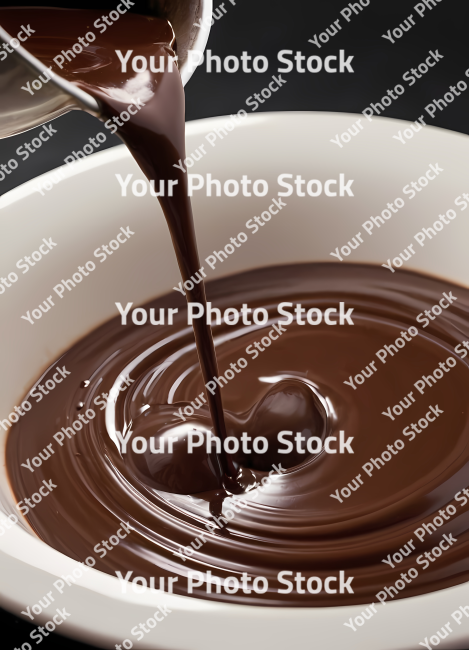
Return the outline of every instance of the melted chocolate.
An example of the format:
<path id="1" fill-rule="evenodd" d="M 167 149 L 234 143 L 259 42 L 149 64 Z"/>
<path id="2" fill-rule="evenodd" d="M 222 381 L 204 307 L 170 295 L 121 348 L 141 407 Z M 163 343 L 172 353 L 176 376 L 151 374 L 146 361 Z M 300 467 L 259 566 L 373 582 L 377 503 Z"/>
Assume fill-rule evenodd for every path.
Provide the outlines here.
<path id="1" fill-rule="evenodd" d="M 169 493 L 153 486 L 163 475 L 144 462 L 145 455 L 121 454 L 115 431 L 126 431 L 131 420 L 138 436 L 180 432 L 182 428 L 209 429 L 209 412 L 203 403 L 185 423 L 175 415 L 205 391 L 192 331 L 188 325 L 183 297 L 174 292 L 150 303 L 146 308 L 179 307 L 174 326 L 122 326 L 119 316 L 91 333 L 61 357 L 39 381 L 42 385 L 59 364 L 72 374 L 14 425 L 8 438 L 7 465 L 17 499 L 35 492 L 45 478 L 58 486 L 26 519 L 44 542 L 82 562 L 100 540 L 106 540 L 127 520 L 135 531 L 97 563 L 97 568 L 107 573 L 134 571 L 133 576 L 178 577 L 173 591 L 186 595 L 188 571 L 209 571 L 220 578 L 244 573 L 268 578 L 269 590 L 264 594 L 206 594 L 206 583 L 192 595 L 254 605 L 331 606 L 376 601 L 375 595 L 414 567 L 420 573 L 397 597 L 409 597 L 462 583 L 469 578 L 469 508 L 453 500 L 456 493 L 469 485 L 469 425 L 467 403 L 469 368 L 453 348 L 469 336 L 469 291 L 446 282 L 402 271 L 393 275 L 383 268 L 355 265 L 313 264 L 257 270 L 207 283 L 207 296 L 217 308 L 265 307 L 272 318 L 266 326 L 249 327 L 221 325 L 212 327 L 221 373 L 243 357 L 249 364 L 222 389 L 229 435 L 244 430 L 254 437 L 284 430 L 301 431 L 314 421 L 314 409 L 307 392 L 293 390 L 298 385 L 313 385 L 329 401 L 329 430 L 321 433 L 317 421 L 310 433 L 352 436 L 353 453 L 310 455 L 261 490 L 252 489 L 227 501 L 217 488 L 190 496 Z M 275 306 L 281 301 L 300 302 L 305 307 L 327 308 L 341 301 L 353 309 L 353 326 L 292 325 L 255 359 L 245 349 L 265 337 L 279 319 Z M 353 576 L 353 594 L 279 594 L 279 571 L 301 572 L 304 577 Z M 415 318 L 451 291 L 457 300 L 424 329 Z M 60 446 L 52 436 L 91 408 L 97 416 Z M 413 531 L 432 520 L 451 503 L 457 512 L 420 543 Z M 416 559 L 438 545 L 444 533 L 458 540 L 425 570 Z M 451 357 L 455 365 L 421 395 L 413 385 Z M 383 364 L 375 353 L 391 344 L 413 325 L 419 332 Z M 209 458 L 202 455 L 183 468 L 199 477 L 202 490 L 210 486 Z M 368 477 L 362 465 L 381 456 L 398 439 L 405 447 Z M 426 416 L 432 405 L 443 412 L 411 440 L 402 430 Z M 55 453 L 32 472 L 21 466 L 52 442 Z M 394 569 L 381 561 L 401 549 L 412 539 L 415 547 Z M 393 421 L 381 413 L 398 404 L 413 390 L 415 400 Z M 355 389 L 345 383 L 373 362 L 378 370 Z M 360 473 L 364 483 L 341 502 L 329 495 L 350 485 Z M 226 526 L 205 528 L 231 509 L 235 514 Z M 112 397 L 106 411 L 93 401 L 104 392 Z M 257 461 L 249 460 L 258 485 L 266 473 L 252 467 Z M 174 556 L 193 542 L 192 555 Z M 133 381 L 126 390 L 119 390 L 127 373 Z M 179 458 L 169 473 L 176 482 Z M 295 408 L 284 408 L 290 399 Z"/>
<path id="2" fill-rule="evenodd" d="M 133 529 L 128 538 L 96 561 L 97 568 L 108 573 L 133 571 L 134 576 L 178 577 L 173 591 L 186 595 L 189 571 L 209 571 L 219 578 L 245 573 L 268 580 L 266 593 L 207 593 L 208 577 L 193 596 L 260 605 L 327 606 L 366 602 L 416 566 L 419 575 L 405 584 L 397 597 L 411 596 L 462 583 L 468 579 L 469 513 L 453 496 L 466 487 L 469 459 L 466 397 L 469 384 L 469 368 L 453 350 L 468 334 L 469 291 L 433 279 L 402 271 L 393 275 L 379 267 L 316 264 L 258 270 L 207 284 L 209 296 L 216 307 L 266 307 L 272 316 L 268 325 L 243 329 L 222 324 L 213 328 L 221 372 L 218 368 L 210 327 L 201 321 L 189 329 L 182 298 L 173 294 L 152 302 L 151 307 L 180 307 L 174 326 L 122 326 L 117 318 L 92 332 L 63 355 L 38 381 L 43 383 L 55 374 L 58 363 L 71 374 L 13 427 L 7 442 L 7 467 L 17 501 L 37 491 L 45 479 L 58 485 L 26 518 L 45 543 L 82 562 L 126 521 Z M 184 97 L 178 71 L 122 75 L 114 50 L 134 49 L 134 55 L 173 57 L 174 36 L 168 22 L 128 15 L 113 25 L 60 73 L 100 100 L 105 121 L 118 116 L 131 105 L 145 104 L 118 132 L 149 179 L 157 181 L 179 180 L 172 197 L 159 198 L 169 226 L 183 280 L 191 278 L 200 268 L 185 174 L 173 166 L 184 154 Z M 48 66 L 61 49 L 67 49 L 91 27 L 99 12 L 27 9 L 2 12 L 1 22 L 11 33 L 27 18 L 37 31 L 26 47 Z M 202 450 L 189 457 L 183 443 L 170 454 L 123 454 L 119 435 L 133 431 L 132 437 L 159 442 L 173 434 L 199 431 L 206 439 L 212 437 L 211 427 L 218 438 L 264 435 L 271 443 L 268 454 L 213 454 Z M 354 326 L 290 325 L 256 359 L 246 349 L 267 335 L 278 319 L 272 306 L 286 300 L 325 309 L 342 301 L 354 309 Z M 305 438 L 346 435 L 353 438 L 353 454 L 304 453 L 281 455 L 275 445 L 276 435 L 283 430 L 302 432 Z M 280 571 L 300 572 L 304 577 L 353 579 L 351 593 L 280 593 Z M 400 333 L 416 325 L 416 316 L 452 289 L 458 300 L 412 339 Z M 206 392 L 203 385 L 242 358 L 248 362 L 223 388 L 224 412 L 219 390 Z M 452 357 L 455 364 L 420 396 L 413 384 Z M 431 520 L 451 503 L 456 511 L 420 543 L 414 531 Z M 438 544 L 443 534 L 457 539 L 424 569 L 418 559 Z M 405 342 L 382 365 L 375 353 L 401 336 Z M 410 539 L 415 544 L 394 568 L 381 561 L 407 545 Z M 186 293 L 190 302 L 206 303 L 203 282 Z M 289 469 L 260 488 L 273 462 Z M 382 411 L 404 402 L 401 414 L 386 418 Z M 402 432 L 417 422 L 421 427 L 412 439 Z M 230 500 L 222 487 L 247 491 Z M 190 405 L 195 414 L 183 420 L 176 414 Z M 214 521 L 225 515 L 226 525 L 216 528 Z M 403 400 L 414 388 L 415 400 Z M 363 468 L 372 465 L 371 476 Z"/>
<path id="3" fill-rule="evenodd" d="M 195 276 L 200 267 L 191 205 L 187 190 L 187 174 L 174 165 L 185 158 L 185 106 L 183 85 L 175 62 L 175 37 L 171 25 L 166 20 L 127 13 L 112 24 L 101 34 L 93 26 L 95 21 L 103 15 L 101 11 L 40 8 L 0 9 L 0 21 L 4 28 L 15 34 L 23 23 L 34 25 L 35 33 L 25 43 L 26 48 L 54 73 L 74 83 L 97 99 L 102 107 L 103 122 L 117 118 L 117 133 L 125 143 L 148 179 L 154 181 L 155 189 L 164 188 L 164 196 L 157 197 L 167 221 L 183 282 Z M 199 321 L 193 324 L 202 372 L 207 382 L 219 374 L 210 327 Z M 230 456 L 223 453 L 216 456 L 214 468 L 218 481 L 236 492 L 238 487 L 234 480 L 236 473 Z M 208 393 L 207 397 L 215 433 L 224 440 L 226 433 L 220 390 Z M 124 54 L 132 49 L 132 58 L 139 56 L 148 62 L 154 57 L 154 70 L 162 68 L 162 72 L 152 72 L 150 62 L 147 71 L 140 73 L 134 72 L 129 61 L 126 74 L 121 71 L 121 62 L 116 53 L 117 48 Z M 185 293 L 188 301 L 206 304 L 203 280 Z M 97 38 L 73 58 L 72 46 L 91 29 Z M 63 51 L 71 52 L 65 60 L 60 70 L 53 59 Z M 128 110 L 130 104 L 138 108 L 134 116 Z M 118 120 L 124 110 L 128 121 Z"/>

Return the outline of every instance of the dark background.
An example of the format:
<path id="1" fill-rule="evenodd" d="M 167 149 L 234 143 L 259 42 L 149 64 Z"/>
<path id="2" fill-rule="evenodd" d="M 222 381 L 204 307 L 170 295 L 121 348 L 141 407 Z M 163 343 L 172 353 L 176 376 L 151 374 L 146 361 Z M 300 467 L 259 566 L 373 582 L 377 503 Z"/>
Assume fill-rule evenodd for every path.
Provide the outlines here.
<path id="1" fill-rule="evenodd" d="M 243 108 L 249 113 L 250 109 L 245 103 L 249 96 L 267 86 L 278 67 L 277 54 L 282 49 L 299 50 L 305 55 L 335 55 L 343 48 L 347 57 L 352 54 L 354 74 L 298 73 L 281 74 L 288 82 L 261 107 L 258 111 L 326 111 L 360 113 L 370 104 L 378 101 L 399 82 L 407 89 L 382 115 L 405 120 L 416 120 L 432 100 L 442 98 L 449 88 L 460 80 L 469 81 L 464 72 L 469 68 L 468 28 L 469 6 L 468 0 L 441 0 L 421 18 L 414 10 L 416 0 L 373 0 L 347 23 L 339 12 L 349 5 L 347 0 L 260 0 L 236 0 L 236 5 L 224 0 L 226 12 L 212 27 L 208 48 L 218 56 L 241 55 L 244 50 L 253 56 L 264 55 L 270 60 L 267 73 L 207 73 L 204 65 L 198 68 L 186 89 L 186 120 L 236 113 Z M 26 181 L 61 165 L 72 150 L 79 150 L 102 129 L 96 119 L 86 114 L 75 111 L 55 120 L 54 126 L 59 133 L 26 161 L 22 161 L 15 153 L 18 146 L 30 141 L 40 129 L 0 141 L 0 165 L 14 156 L 20 164 L 0 185 L 1 195 Z M 469 134 L 469 88 L 432 121 L 425 113 L 427 124 Z M 11 650 L 30 640 L 29 635 L 34 626 L 0 610 L 0 629 Z M 445 57 L 411 88 L 402 80 L 402 74 L 426 60 L 430 50 L 437 51 Z M 416 25 L 394 44 L 382 38 L 382 34 L 399 26 L 412 13 Z M 72 650 L 89 647 L 51 634 L 40 647 L 46 650 L 65 648 Z M 319 49 L 307 40 L 326 30 L 338 18 L 343 29 Z M 105 147 L 120 144 L 117 137 L 108 135 Z M 91 8 L 107 6 L 95 0 Z M 108 11 L 119 3 L 108 3 Z M 215 9 L 222 3 L 214 0 Z M 86 7 L 81 2 L 75 6 Z"/>

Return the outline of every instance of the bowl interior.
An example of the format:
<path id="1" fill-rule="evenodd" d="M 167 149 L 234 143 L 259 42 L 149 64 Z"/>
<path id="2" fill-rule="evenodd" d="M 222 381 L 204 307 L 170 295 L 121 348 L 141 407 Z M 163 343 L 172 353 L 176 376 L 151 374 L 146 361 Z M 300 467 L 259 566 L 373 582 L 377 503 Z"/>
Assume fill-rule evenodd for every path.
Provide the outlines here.
<path id="1" fill-rule="evenodd" d="M 341 148 L 330 140 L 347 131 L 358 118 L 352 114 L 254 114 L 238 122 L 222 117 L 187 124 L 187 157 L 204 146 L 206 154 L 188 167 L 194 184 L 205 188 L 194 191 L 193 202 L 201 261 L 218 251 L 240 232 L 249 233 L 248 242 L 213 269 L 203 262 L 208 280 L 254 267 L 309 261 L 338 261 L 329 253 L 338 251 L 349 262 L 387 263 L 413 243 L 415 254 L 404 266 L 468 285 L 467 248 L 469 221 L 454 201 L 467 190 L 469 146 L 467 137 L 427 126 L 404 145 L 392 137 L 409 125 L 396 120 L 375 119 Z M 40 179 L 36 179 L 0 198 L 1 276 L 16 272 L 17 278 L 0 296 L 2 311 L 1 364 L 4 380 L 0 400 L 0 501 L 6 513 L 16 512 L 5 472 L 4 449 L 8 426 L 6 419 L 44 370 L 77 339 L 118 313 L 114 302 L 140 304 L 177 286 L 180 278 L 164 219 L 157 200 L 151 197 L 144 176 L 123 145 L 94 155 L 52 177 L 50 190 L 38 191 Z M 23 522 L 0 537 L 0 566 L 14 565 L 26 577 L 34 574 L 40 598 L 59 571 L 77 564 L 41 543 Z M 122 594 L 117 579 L 89 570 L 83 580 L 83 591 L 75 589 L 77 606 L 90 613 L 90 590 L 105 609 L 110 598 L 123 617 L 116 627 L 128 638 L 129 619 L 153 604 L 155 595 Z M 288 621 L 306 629 L 314 621 L 326 647 L 336 648 L 350 641 L 342 622 L 364 607 L 321 610 L 281 611 L 270 635 L 272 649 L 288 641 L 278 624 Z M 183 616 L 217 612 L 220 625 L 240 617 L 259 634 L 265 609 L 222 605 L 160 594 Z M 394 625 L 407 603 L 406 599 L 381 609 L 379 629 L 371 621 L 362 647 L 393 649 L 412 647 L 405 629 Z M 67 632 L 107 647 L 115 636 L 106 616 L 77 616 Z M 468 588 L 464 586 L 414 599 L 412 631 L 429 633 L 424 623 L 431 608 Z M 225 182 L 243 177 L 265 180 L 269 187 L 264 196 L 224 196 Z M 90 260 L 96 262 L 96 271 L 60 299 L 53 288 Z M 421 247 L 413 237 L 451 209 L 458 215 L 437 236 Z M 1 601 L 11 608 L 36 602 L 31 592 L 5 583 L 0 590 Z M 193 648 L 190 633 L 174 623 L 162 637 L 166 648 Z M 135 233 L 101 264 L 93 251 L 114 239 L 122 227 Z M 267 210 L 275 199 L 286 205 L 252 236 L 245 223 Z M 320 181 L 324 191 L 317 197 L 296 195 L 294 178 Z M 38 250 L 45 239 L 47 254 L 24 274 L 16 262 Z M 32 324 L 25 317 L 51 295 L 55 306 Z M 221 184 L 222 196 L 207 196 L 206 188 L 209 174 Z M 389 218 L 387 204 L 403 198 L 405 205 Z M 325 195 L 326 180 L 338 181 L 328 189 L 345 195 L 333 197 Z M 363 243 L 354 251 L 348 244 L 360 232 Z M 295 191 L 289 196 L 279 196 L 289 183 Z M 419 186 L 412 197 L 411 182 Z"/>

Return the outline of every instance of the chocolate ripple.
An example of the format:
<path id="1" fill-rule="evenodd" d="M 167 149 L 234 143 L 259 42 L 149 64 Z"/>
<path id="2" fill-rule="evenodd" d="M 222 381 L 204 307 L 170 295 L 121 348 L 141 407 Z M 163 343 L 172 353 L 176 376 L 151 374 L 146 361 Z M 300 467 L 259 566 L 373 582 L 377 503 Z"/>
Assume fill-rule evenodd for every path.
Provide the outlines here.
<path id="1" fill-rule="evenodd" d="M 192 596 L 254 605 L 329 606 L 374 602 L 377 594 L 414 567 L 419 573 L 396 597 L 409 597 L 463 583 L 469 576 L 469 511 L 453 498 L 469 484 L 468 365 L 453 349 L 468 337 L 469 291 L 446 282 L 406 271 L 397 273 L 366 265 L 306 264 L 257 270 L 206 283 L 208 298 L 217 308 L 266 307 L 270 323 L 260 326 L 212 326 L 220 374 L 243 357 L 248 363 L 222 390 L 228 435 L 266 436 L 273 444 L 279 430 L 303 431 L 304 437 L 351 436 L 354 454 L 300 454 L 269 457 L 234 455 L 244 493 L 231 495 L 222 488 L 213 469 L 215 458 L 203 451 L 190 458 L 182 451 L 172 455 L 122 454 L 118 433 L 156 439 L 194 429 L 213 437 L 210 413 L 202 398 L 205 392 L 184 299 L 174 293 L 150 302 L 145 308 L 180 308 L 173 326 L 123 326 L 116 317 L 80 340 L 51 366 L 38 382 L 42 383 L 63 365 L 71 373 L 52 393 L 33 406 L 12 428 L 7 440 L 7 468 L 17 501 L 37 491 L 43 480 L 52 480 L 58 487 L 26 516 L 30 526 L 47 544 L 80 562 L 93 555 L 98 569 L 110 574 L 133 572 L 132 576 L 178 577 L 173 592 L 186 595 L 189 571 L 211 572 L 216 577 L 264 576 L 270 585 L 266 593 L 207 593 L 206 581 Z M 279 318 L 276 307 L 282 300 L 323 309 L 342 303 L 353 310 L 353 326 L 291 325 L 254 360 L 245 349 L 265 336 Z M 352 576 L 353 593 L 280 593 L 279 571 L 301 572 L 304 577 Z M 457 299 L 424 329 L 415 318 L 451 291 Z M 114 534 L 122 521 L 134 528 L 128 537 L 101 559 L 93 549 Z M 454 366 L 421 395 L 413 385 L 452 356 Z M 432 520 L 451 503 L 457 512 L 420 542 L 414 532 Z M 412 326 L 419 332 L 383 364 L 375 353 L 391 344 Z M 362 467 L 398 441 L 405 445 L 369 477 Z M 417 559 L 438 545 L 444 534 L 457 540 L 425 569 Z M 402 430 L 423 418 L 434 407 L 442 413 L 412 440 Z M 53 435 L 76 422 L 80 414 L 89 422 L 60 445 Z M 55 453 L 32 472 L 20 464 L 36 456 L 51 443 Z M 381 561 L 411 541 L 415 548 L 393 568 Z M 416 400 L 392 420 L 381 413 L 398 404 L 411 390 Z M 376 371 L 355 389 L 345 383 L 375 360 Z M 340 501 L 329 496 L 351 484 L 360 473 L 362 483 Z M 185 422 L 175 414 L 188 406 L 200 404 Z M 220 529 L 213 522 L 229 510 L 235 515 Z M 279 461 L 287 471 L 269 477 L 268 468 Z"/>

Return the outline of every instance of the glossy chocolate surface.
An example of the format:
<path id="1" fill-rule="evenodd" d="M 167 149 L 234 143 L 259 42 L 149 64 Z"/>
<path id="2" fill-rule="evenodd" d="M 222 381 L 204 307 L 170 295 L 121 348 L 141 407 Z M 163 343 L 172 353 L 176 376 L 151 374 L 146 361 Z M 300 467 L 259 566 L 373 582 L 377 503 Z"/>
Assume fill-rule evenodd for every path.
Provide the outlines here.
<path id="1" fill-rule="evenodd" d="M 453 348 L 468 337 L 469 291 L 449 283 L 406 272 L 393 274 L 375 266 L 312 264 L 258 270 L 207 283 L 207 295 L 216 307 L 266 306 L 272 319 L 264 326 L 213 326 L 220 373 L 243 357 L 249 364 L 222 389 L 229 434 L 269 435 L 271 429 L 302 431 L 314 420 L 314 399 L 294 386 L 313 384 L 328 401 L 330 412 L 328 436 L 351 435 L 354 453 L 310 455 L 260 490 L 253 489 L 230 498 L 213 484 L 207 456 L 178 458 L 170 473 L 213 489 L 189 497 L 156 489 L 146 470 L 135 468 L 135 455 L 122 455 L 115 431 L 126 431 L 131 421 L 135 435 L 161 435 L 165 430 L 180 434 L 186 424 L 201 431 L 210 427 L 209 411 L 204 403 L 185 424 L 176 414 L 205 392 L 192 330 L 187 324 L 183 297 L 174 293 L 145 306 L 180 308 L 174 326 L 123 326 L 117 317 L 76 343 L 41 379 L 42 384 L 60 364 L 72 374 L 12 428 L 7 447 L 8 470 L 17 498 L 34 493 L 44 478 L 60 486 L 26 517 L 39 536 L 59 551 L 83 561 L 98 541 L 107 539 L 126 520 L 135 531 L 96 565 L 107 573 L 134 571 L 134 576 L 177 576 L 174 592 L 185 594 L 187 572 L 211 570 L 214 576 L 265 576 L 270 583 L 267 594 L 207 594 L 205 584 L 193 595 L 241 603 L 293 606 L 321 606 L 374 602 L 376 594 L 414 566 L 420 573 L 397 597 L 406 597 L 462 583 L 469 578 L 469 509 L 453 497 L 469 484 L 468 414 L 469 367 Z M 279 320 L 277 304 L 283 300 L 323 309 L 342 301 L 353 309 L 353 326 L 305 325 L 292 324 L 255 359 L 245 348 L 262 340 Z M 353 594 L 278 594 L 277 574 L 282 571 L 301 572 L 303 576 L 353 576 Z M 97 416 L 59 447 L 52 436 L 91 407 Z M 421 543 L 414 533 L 450 503 L 457 511 Z M 458 299 L 424 329 L 415 318 L 451 292 Z M 416 560 L 451 533 L 457 541 L 424 569 Z M 419 333 L 382 364 L 375 352 L 393 344 L 413 326 Z M 405 447 L 368 476 L 362 467 L 398 441 Z M 56 453 L 32 473 L 20 465 L 52 443 Z M 413 385 L 439 368 L 441 362 L 449 370 L 421 394 Z M 411 541 L 416 549 L 393 568 L 382 561 Z M 375 361 L 376 370 L 355 390 L 345 383 Z M 382 412 L 403 402 L 411 390 L 415 400 L 393 421 Z M 363 483 L 340 502 L 329 495 L 350 485 L 360 473 Z M 208 533 L 206 526 L 231 509 L 236 515 L 227 524 Z M 193 543 L 203 533 L 204 544 L 183 559 L 173 554 Z M 417 425 L 433 406 L 442 411 L 424 430 Z M 93 402 L 103 392 L 112 396 L 106 411 Z M 250 467 L 243 472 L 256 475 L 256 486 L 267 473 Z M 413 439 L 402 432 L 414 422 L 420 430 Z M 128 374 L 133 381 L 127 389 L 122 378 Z M 292 410 L 285 406 L 291 399 L 296 404 Z M 285 400 L 279 413 L 277 399 Z"/>
<path id="2" fill-rule="evenodd" d="M 108 540 L 123 522 L 131 522 L 132 534 L 97 562 L 97 568 L 112 575 L 117 571 L 145 577 L 177 577 L 173 592 L 186 595 L 189 571 L 211 572 L 217 578 L 246 574 L 269 581 L 266 593 L 207 593 L 208 578 L 192 595 L 237 603 L 295 606 L 331 606 L 374 601 L 377 593 L 401 580 L 398 597 L 413 596 L 461 583 L 469 579 L 469 517 L 462 492 L 469 484 L 467 403 L 469 372 L 467 364 L 453 348 L 468 337 L 469 291 L 445 282 L 401 271 L 392 275 L 382 268 L 354 265 L 314 264 L 256 270 L 206 284 L 210 301 L 218 308 L 266 307 L 271 318 L 265 326 L 214 325 L 215 353 L 210 326 L 200 320 L 188 327 L 183 296 L 167 295 L 147 307 L 180 309 L 173 326 L 122 326 L 118 317 L 86 336 L 51 366 L 39 383 L 47 381 L 60 365 L 71 375 L 12 428 L 7 443 L 7 466 L 17 500 L 37 491 L 45 479 L 59 486 L 26 518 L 45 543 L 82 562 L 101 540 Z M 184 94 L 178 71 L 167 69 L 175 39 L 168 22 L 129 15 L 121 19 L 60 72 L 101 101 L 104 121 L 118 116 L 130 106 L 142 106 L 118 131 L 147 177 L 155 182 L 177 180 L 173 196 L 160 197 L 184 281 L 200 269 L 185 173 L 173 165 L 184 157 Z M 27 21 L 39 28 L 27 48 L 49 66 L 58 52 L 71 46 L 98 16 L 95 12 L 27 9 L 8 12 L 8 23 Z M 267 454 L 185 453 L 184 436 L 195 429 L 207 437 L 265 436 L 271 443 Z M 293 324 L 279 329 L 276 306 L 284 301 L 324 310 L 341 302 L 353 310 L 353 325 Z M 278 433 L 286 430 L 323 440 L 328 436 L 352 438 L 353 453 L 278 453 L 275 443 Z M 352 590 L 280 593 L 279 574 L 285 570 L 326 584 L 327 577 L 351 579 Z M 122 453 L 117 433 L 159 443 L 173 434 L 181 437 L 172 454 Z M 123 75 L 114 49 L 166 61 L 165 71 Z M 425 328 L 415 318 L 452 292 L 456 298 Z M 213 394 L 203 386 L 235 363 L 233 378 Z M 202 281 L 186 294 L 190 302 L 206 302 Z M 279 463 L 288 470 L 267 480 L 269 468 Z M 195 413 L 184 421 L 176 414 L 189 406 Z M 266 349 L 252 348 L 273 330 Z M 44 461 L 31 471 L 26 463 L 37 456 Z M 446 535 L 450 541 L 426 559 Z M 382 561 L 399 553 L 394 567 Z M 386 347 L 390 350 L 382 361 L 376 353 Z M 420 542 L 415 531 L 428 529 Z M 59 443 L 54 433 L 68 431 Z M 433 374 L 434 383 L 421 378 Z"/>

